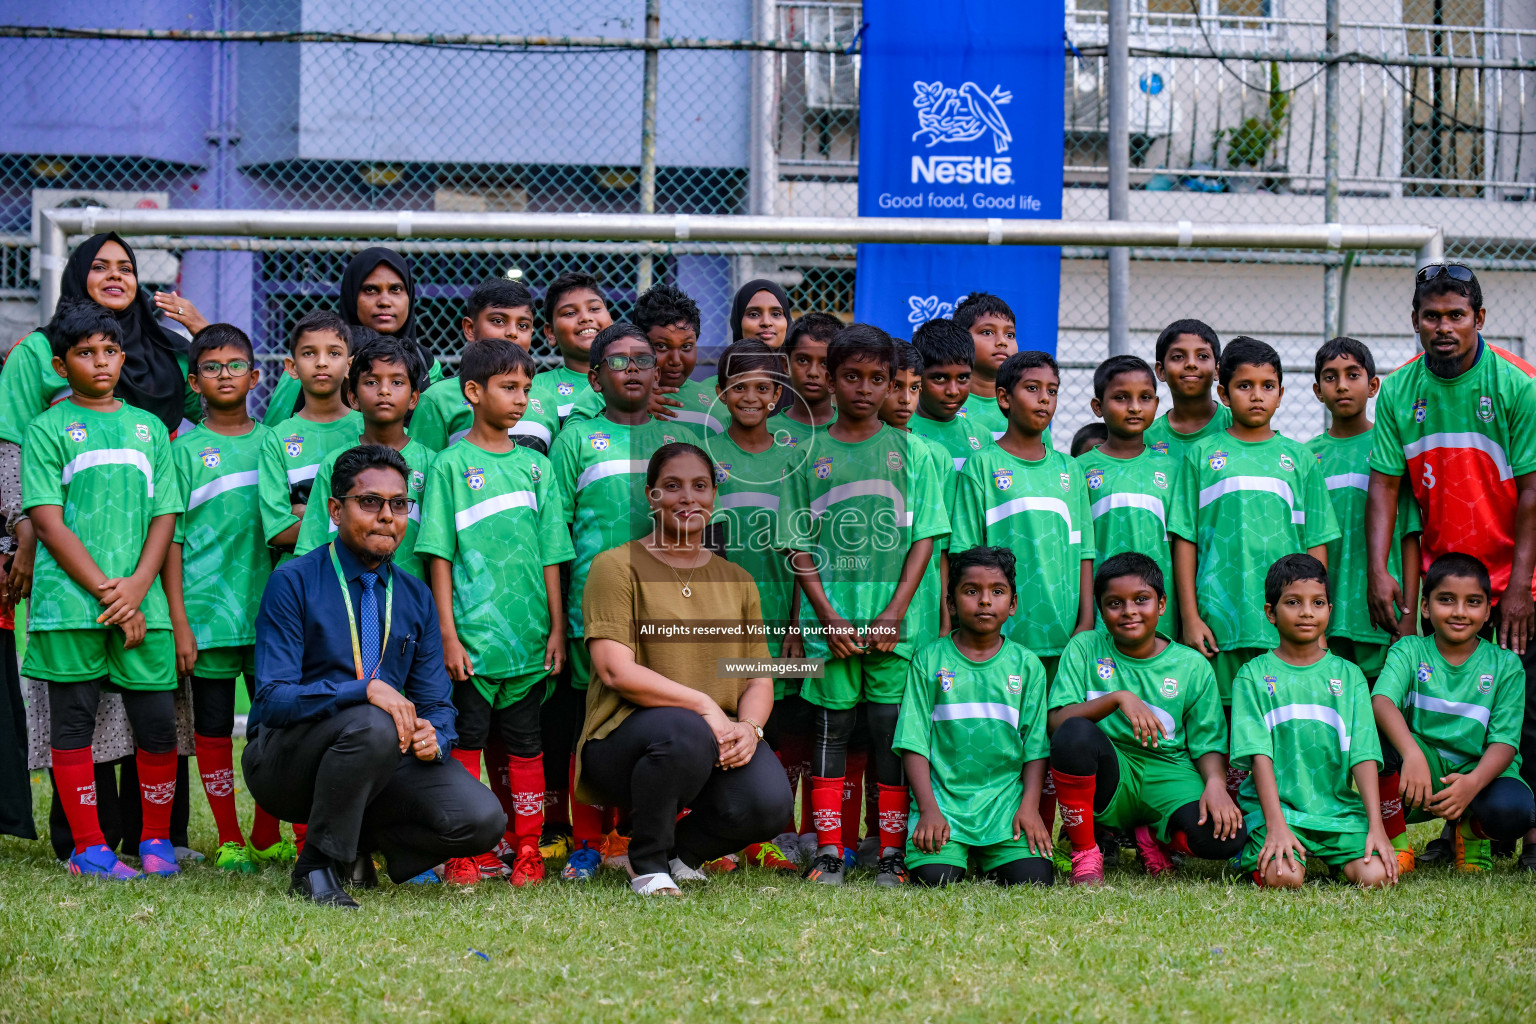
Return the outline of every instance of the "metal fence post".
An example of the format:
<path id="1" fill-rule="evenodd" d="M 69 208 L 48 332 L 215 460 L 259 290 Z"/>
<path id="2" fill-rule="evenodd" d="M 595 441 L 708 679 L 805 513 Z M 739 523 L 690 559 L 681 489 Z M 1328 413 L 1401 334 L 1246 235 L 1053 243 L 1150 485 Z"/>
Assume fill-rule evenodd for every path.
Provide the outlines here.
<path id="1" fill-rule="evenodd" d="M 1127 221 L 1129 213 L 1129 69 L 1128 64 L 1129 0 L 1109 0 L 1107 70 L 1108 110 L 1108 214 L 1111 221 Z M 1110 355 L 1128 354 L 1130 350 L 1128 323 L 1129 249 L 1115 246 L 1109 250 L 1108 309 L 1108 350 Z"/>
<path id="2" fill-rule="evenodd" d="M 641 214 L 653 214 L 655 210 L 656 176 L 656 135 L 659 69 L 659 49 L 652 48 L 645 50 L 642 100 L 641 153 L 639 188 L 639 204 Z M 648 40 L 660 40 L 660 0 L 646 0 L 645 35 Z M 647 254 L 640 257 L 637 268 L 636 284 L 637 294 L 651 288 L 653 272 L 652 256 Z"/>
<path id="3" fill-rule="evenodd" d="M 774 216 L 776 207 L 777 155 L 775 146 L 776 108 L 775 67 L 777 56 L 767 50 L 753 54 L 750 124 L 751 140 L 749 176 L 749 212 L 759 216 Z M 753 0 L 754 39 L 764 42 L 773 41 L 777 34 L 777 0 Z"/>
<path id="4" fill-rule="evenodd" d="M 1332 60 L 1325 68 L 1325 155 L 1324 160 L 1325 186 L 1324 195 L 1325 201 L 1324 222 L 1332 224 L 1340 221 L 1340 180 L 1339 147 L 1340 65 Z M 1332 338 L 1342 331 L 1340 317 L 1343 268 L 1340 264 L 1330 263 L 1324 267 L 1324 339 Z M 1339 0 L 1326 0 L 1325 51 L 1328 57 L 1337 56 L 1339 45 L 1340 19 Z"/>
<path id="5" fill-rule="evenodd" d="M 65 230 L 45 210 L 40 217 L 39 263 L 40 271 L 38 315 L 40 325 L 46 324 L 51 318 L 61 297 L 63 271 L 67 258 L 67 240 Z"/>

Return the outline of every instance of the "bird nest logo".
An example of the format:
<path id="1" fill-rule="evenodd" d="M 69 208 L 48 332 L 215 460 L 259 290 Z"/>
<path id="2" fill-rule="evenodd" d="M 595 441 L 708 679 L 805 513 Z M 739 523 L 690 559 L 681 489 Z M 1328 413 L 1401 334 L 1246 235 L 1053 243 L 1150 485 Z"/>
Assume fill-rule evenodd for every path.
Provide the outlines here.
<path id="1" fill-rule="evenodd" d="M 974 82 L 967 81 L 958 88 L 946 87 L 940 80 L 929 83 L 917 81 L 913 83 L 915 95 L 912 103 L 917 110 L 919 127 L 912 137 L 914 141 L 923 140 L 929 148 L 941 143 L 963 143 L 975 141 L 990 132 L 995 153 L 1006 153 L 1012 141 L 1011 132 L 999 108 L 1012 102 L 1012 95 L 998 84 L 987 94 Z"/>
<path id="2" fill-rule="evenodd" d="M 921 295 L 913 294 L 908 297 L 909 310 L 907 320 L 914 325 L 921 325 L 931 320 L 951 317 L 954 311 L 964 300 L 966 296 L 959 296 L 952 302 L 946 302 L 936 295 Z"/>

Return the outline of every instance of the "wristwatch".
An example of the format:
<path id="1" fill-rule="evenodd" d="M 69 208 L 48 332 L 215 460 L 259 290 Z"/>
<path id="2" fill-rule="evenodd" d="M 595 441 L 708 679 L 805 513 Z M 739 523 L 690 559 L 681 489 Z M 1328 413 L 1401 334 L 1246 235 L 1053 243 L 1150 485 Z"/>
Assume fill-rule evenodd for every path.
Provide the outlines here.
<path id="1" fill-rule="evenodd" d="M 753 727 L 758 741 L 764 741 L 764 731 L 761 725 L 749 717 L 743 716 L 739 716 L 738 721 L 746 723 Z"/>

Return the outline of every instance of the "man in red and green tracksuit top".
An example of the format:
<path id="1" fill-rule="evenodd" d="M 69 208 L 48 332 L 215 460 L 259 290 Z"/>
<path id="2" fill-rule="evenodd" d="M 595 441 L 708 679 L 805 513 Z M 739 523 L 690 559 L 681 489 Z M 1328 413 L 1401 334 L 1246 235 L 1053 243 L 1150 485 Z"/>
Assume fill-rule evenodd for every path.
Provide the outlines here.
<path id="1" fill-rule="evenodd" d="M 1533 601 L 1532 577 L 1536 559 L 1536 366 L 1486 342 L 1480 334 L 1485 318 L 1481 288 L 1473 272 L 1457 264 L 1429 264 L 1417 272 L 1412 319 L 1424 351 L 1386 378 L 1379 393 L 1367 508 L 1369 603 L 1373 622 L 1393 632 L 1399 615 L 1417 602 L 1417 595 L 1403 595 L 1386 568 L 1400 489 L 1405 478 L 1421 510 L 1423 568 L 1450 551 L 1477 556 L 1488 568 L 1497 607 L 1493 621 L 1498 643 L 1519 653 L 1525 670 L 1527 698 L 1521 745 L 1526 783 L 1536 783 L 1536 659 L 1536 605 Z M 1519 865 L 1536 872 L 1536 831 L 1528 832 Z"/>

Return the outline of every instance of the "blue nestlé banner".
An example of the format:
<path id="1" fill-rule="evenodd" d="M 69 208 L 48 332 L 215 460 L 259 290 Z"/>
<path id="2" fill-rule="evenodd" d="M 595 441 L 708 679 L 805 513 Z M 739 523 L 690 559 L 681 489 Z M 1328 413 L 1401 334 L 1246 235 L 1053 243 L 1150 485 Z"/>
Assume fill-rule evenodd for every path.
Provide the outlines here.
<path id="1" fill-rule="evenodd" d="M 1063 0 L 883 0 L 866 6 L 860 77 L 859 215 L 866 216 L 1061 218 L 1063 153 Z M 860 245 L 858 252 L 855 315 L 903 339 L 928 318 L 950 315 L 958 299 L 975 290 L 1002 295 L 1029 324 L 1020 324 L 1020 347 L 1055 351 L 1060 249 L 1016 246 Z"/>

